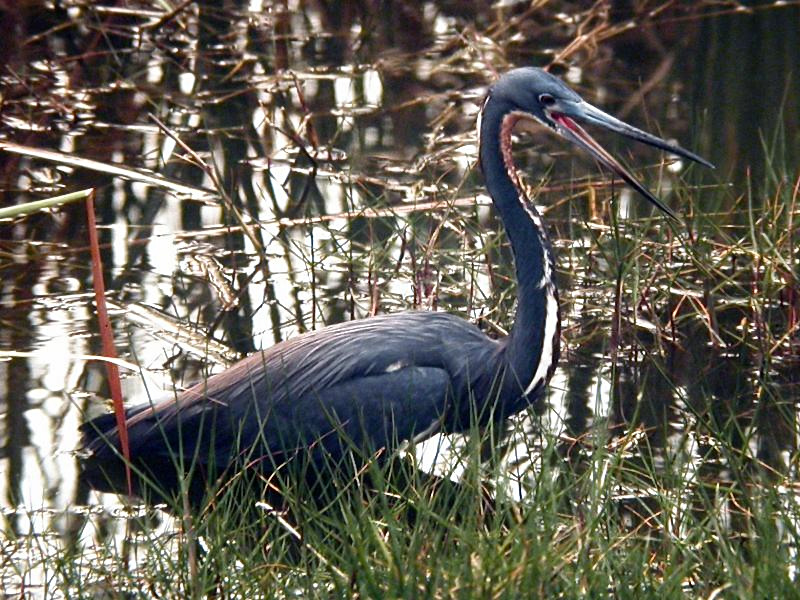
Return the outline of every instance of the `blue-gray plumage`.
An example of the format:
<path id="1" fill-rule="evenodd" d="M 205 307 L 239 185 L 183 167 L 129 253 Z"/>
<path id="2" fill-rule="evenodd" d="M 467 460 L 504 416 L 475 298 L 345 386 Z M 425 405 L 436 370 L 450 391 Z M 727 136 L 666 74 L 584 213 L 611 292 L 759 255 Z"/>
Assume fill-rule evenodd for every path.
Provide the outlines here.
<path id="1" fill-rule="evenodd" d="M 166 402 L 128 409 L 128 425 L 135 494 L 142 495 L 155 483 L 158 497 L 175 496 L 191 465 L 191 502 L 199 504 L 208 479 L 231 477 L 231 469 L 248 465 L 267 475 L 300 458 L 322 457 L 337 462 L 351 450 L 390 452 L 405 441 L 418 441 L 437 432 L 459 432 L 513 415 L 538 400 L 559 360 L 559 316 L 553 257 L 540 216 L 525 196 L 513 166 L 510 135 L 518 119 L 533 119 L 581 147 L 667 214 L 673 214 L 579 126 L 578 121 L 600 125 L 629 137 L 707 165 L 706 161 L 686 150 L 627 125 L 588 104 L 555 77 L 537 68 L 519 68 L 506 74 L 490 88 L 481 112 L 479 158 L 486 185 L 506 230 L 515 258 L 518 300 L 514 325 L 509 335 L 498 341 L 488 338 L 472 324 L 456 316 L 435 312 L 407 312 L 342 323 L 285 341 L 245 359 Z M 124 493 L 126 486 L 114 418 L 105 414 L 82 427 L 88 456 L 82 461 L 82 478 L 94 489 Z"/>

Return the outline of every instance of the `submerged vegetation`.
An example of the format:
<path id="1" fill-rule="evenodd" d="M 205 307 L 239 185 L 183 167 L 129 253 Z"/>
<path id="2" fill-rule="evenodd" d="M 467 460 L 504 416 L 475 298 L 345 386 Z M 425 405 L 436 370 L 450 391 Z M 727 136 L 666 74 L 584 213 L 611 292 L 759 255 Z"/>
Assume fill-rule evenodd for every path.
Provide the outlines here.
<path id="1" fill-rule="evenodd" d="M 519 137 L 516 159 L 544 212 L 558 257 L 564 352 L 546 402 L 508 425 L 508 432 L 478 431 L 462 439 L 436 438 L 379 468 L 372 464 L 321 504 L 300 487 L 286 490 L 289 512 L 242 501 L 235 485 L 206 513 L 175 518 L 76 487 L 77 425 L 106 409 L 102 367 L 85 357 L 99 353 L 84 223 L 79 205 L 0 222 L 2 406 L 0 585 L 7 595 L 57 597 L 584 597 L 796 597 L 800 514 L 798 271 L 800 77 L 797 4 L 673 3 L 512 2 L 453 15 L 445 3 L 388 2 L 380 12 L 370 2 L 266 3 L 262 10 L 207 2 L 113 6 L 35 2 L 2 14 L 10 40 L 2 74 L 2 208 L 95 186 L 108 288 L 119 350 L 138 370 L 123 382 L 131 403 L 167 393 L 216 371 L 242 354 L 325 324 L 410 308 L 456 312 L 501 336 L 512 321 L 515 293 L 509 252 L 475 169 L 474 120 L 485 85 L 512 64 L 549 65 L 614 114 L 677 139 L 718 163 L 714 176 L 667 161 L 641 171 L 649 186 L 683 218 L 678 224 L 649 213 L 622 185 L 569 158 L 539 133 Z M 763 89 L 747 95 L 749 64 Z M 762 40 L 765 54 L 737 43 Z"/>

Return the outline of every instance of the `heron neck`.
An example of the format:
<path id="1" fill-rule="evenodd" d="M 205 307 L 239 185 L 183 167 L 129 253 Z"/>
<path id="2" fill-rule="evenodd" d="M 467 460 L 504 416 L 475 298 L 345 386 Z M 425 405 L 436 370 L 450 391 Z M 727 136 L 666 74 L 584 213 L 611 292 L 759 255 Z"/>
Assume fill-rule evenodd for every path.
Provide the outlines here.
<path id="1" fill-rule="evenodd" d="M 489 96 L 483 110 L 480 127 L 480 163 L 487 188 L 505 228 L 514 256 L 517 284 L 517 309 L 512 331 L 505 341 L 504 354 L 526 396 L 532 392 L 541 390 L 549 379 L 558 357 L 559 343 L 559 320 L 557 294 L 554 277 L 554 263 L 549 241 L 540 216 L 532 203 L 528 202 L 516 176 L 511 154 L 511 130 L 518 117 L 511 105 Z"/>

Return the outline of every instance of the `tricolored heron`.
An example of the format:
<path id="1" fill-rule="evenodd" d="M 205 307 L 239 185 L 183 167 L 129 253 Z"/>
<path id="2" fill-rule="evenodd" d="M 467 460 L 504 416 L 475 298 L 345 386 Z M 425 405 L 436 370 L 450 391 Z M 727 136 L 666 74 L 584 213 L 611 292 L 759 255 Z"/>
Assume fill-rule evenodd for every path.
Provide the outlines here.
<path id="1" fill-rule="evenodd" d="M 404 441 L 417 442 L 437 432 L 463 432 L 472 426 L 498 422 L 532 405 L 542 394 L 558 362 L 560 330 L 554 260 L 540 214 L 525 195 L 512 162 L 511 134 L 517 120 L 532 119 L 582 148 L 669 216 L 674 214 L 595 141 L 578 123 L 599 125 L 633 139 L 711 167 L 708 162 L 693 153 L 622 122 L 587 103 L 558 78 L 538 68 L 519 68 L 504 75 L 490 88 L 479 117 L 479 160 L 485 183 L 507 233 L 514 256 L 518 298 L 515 321 L 508 337 L 492 340 L 467 320 L 442 312 L 405 312 L 346 322 L 295 337 L 249 357 L 167 401 L 128 409 L 128 424 L 134 493 L 141 496 L 153 487 L 161 498 L 176 495 L 187 482 L 192 504 L 199 504 L 210 479 L 230 477 L 233 470 L 247 464 L 268 475 L 303 458 L 341 460 L 352 449 L 393 451 Z M 123 493 L 127 487 L 113 416 L 106 414 L 83 425 L 85 448 L 90 452 L 82 464 L 82 477 L 93 489 Z"/>

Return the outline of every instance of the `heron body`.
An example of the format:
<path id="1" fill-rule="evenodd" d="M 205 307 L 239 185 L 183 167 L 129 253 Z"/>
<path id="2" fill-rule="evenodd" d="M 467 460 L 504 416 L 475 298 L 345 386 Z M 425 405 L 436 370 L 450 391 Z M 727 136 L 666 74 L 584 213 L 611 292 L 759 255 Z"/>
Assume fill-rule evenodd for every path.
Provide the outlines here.
<path id="1" fill-rule="evenodd" d="M 405 441 L 417 442 L 437 432 L 460 432 L 506 418 L 531 405 L 541 396 L 557 363 L 559 351 L 559 316 L 553 257 L 541 217 L 522 192 L 511 157 L 511 134 L 516 121 L 531 118 L 585 149 L 662 210 L 672 213 L 578 126 L 578 121 L 591 122 L 704 164 L 709 163 L 691 153 L 623 123 L 589 105 L 557 78 L 537 68 L 520 68 L 507 73 L 490 88 L 481 112 L 479 158 L 486 185 L 507 233 L 515 260 L 518 299 L 514 324 L 508 336 L 494 341 L 461 317 L 439 312 L 406 312 L 341 323 L 287 340 L 246 358 L 167 401 L 130 408 L 127 417 L 134 493 L 143 497 L 153 487 L 161 498 L 177 495 L 189 476 L 193 503 L 199 503 L 208 480 L 230 476 L 233 467 L 250 466 L 267 475 L 310 455 L 339 462 L 352 450 L 393 450 Z M 125 466 L 120 456 L 118 435 L 113 417 L 106 414 L 81 426 L 88 455 L 82 462 L 82 478 L 94 489 L 124 494 L 126 488 Z"/>

